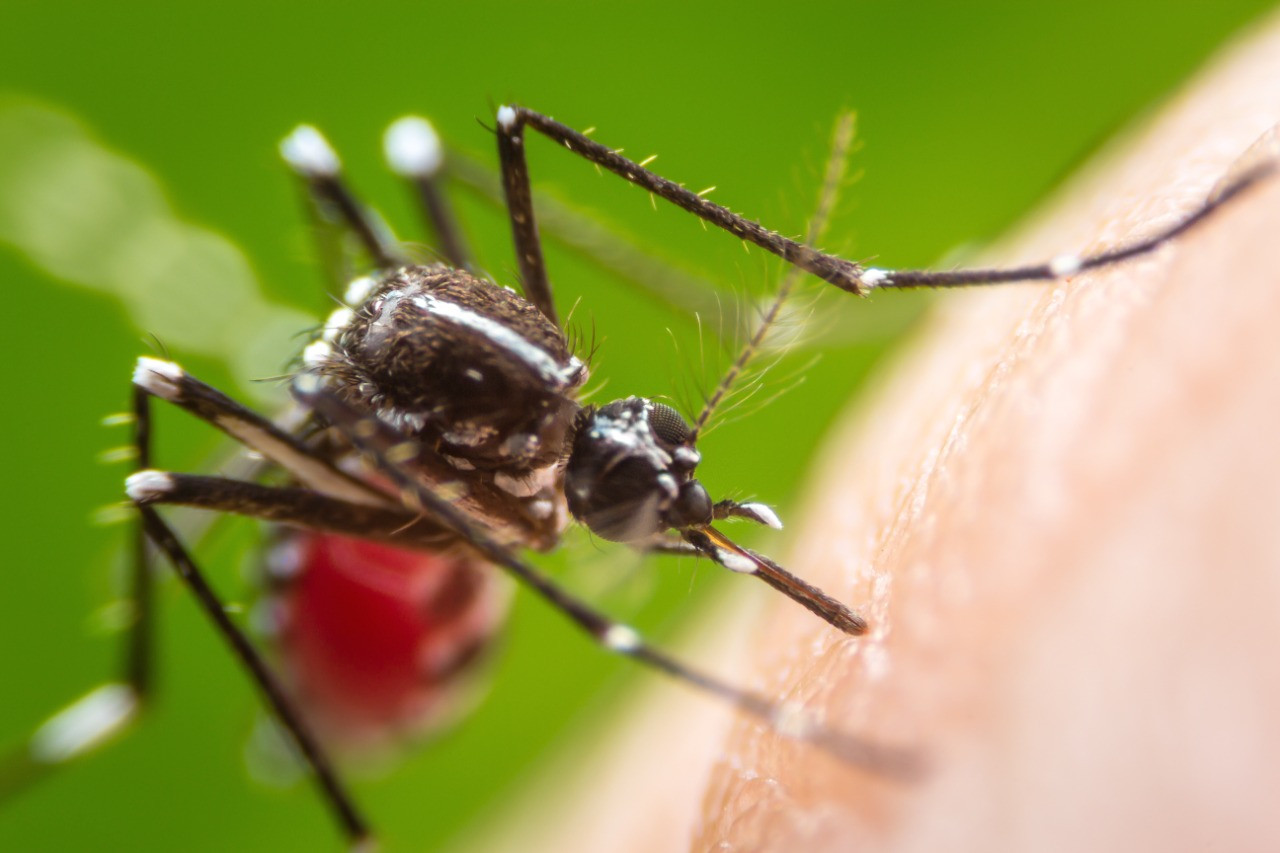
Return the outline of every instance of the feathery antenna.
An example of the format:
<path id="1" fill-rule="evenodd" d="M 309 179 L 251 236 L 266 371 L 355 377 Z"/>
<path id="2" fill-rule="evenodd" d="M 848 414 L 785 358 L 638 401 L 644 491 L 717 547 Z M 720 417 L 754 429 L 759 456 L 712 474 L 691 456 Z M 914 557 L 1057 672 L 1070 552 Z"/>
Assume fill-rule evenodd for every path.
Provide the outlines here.
<path id="1" fill-rule="evenodd" d="M 756 356 L 781 313 L 782 308 L 804 271 L 798 267 L 791 267 L 785 275 L 771 304 L 752 335 L 703 407 L 692 428 L 690 442 L 694 443 L 715 410 L 719 406 L 752 359 Z M 805 244 L 813 245 L 820 241 L 829 224 L 830 216 L 847 172 L 848 158 L 854 136 L 855 116 L 853 111 L 843 110 L 838 117 L 833 131 L 831 149 L 827 162 L 817 207 L 809 222 L 805 238 Z"/>

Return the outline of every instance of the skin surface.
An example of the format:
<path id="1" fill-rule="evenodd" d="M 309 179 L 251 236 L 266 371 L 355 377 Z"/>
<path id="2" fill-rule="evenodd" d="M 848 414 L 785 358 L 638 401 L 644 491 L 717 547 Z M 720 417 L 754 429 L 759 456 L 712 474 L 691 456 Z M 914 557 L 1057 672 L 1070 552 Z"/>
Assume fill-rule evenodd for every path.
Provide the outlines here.
<path id="1" fill-rule="evenodd" d="M 832 436 L 791 562 L 797 572 L 861 607 L 874 628 L 866 639 L 846 640 L 779 605 L 756 650 L 763 681 L 777 695 L 803 699 L 829 720 L 889 741 L 922 744 L 934 767 L 924 783 L 902 788 L 848 769 L 739 721 L 710 776 L 694 850 L 1259 850 L 1280 848 L 1280 456 L 1280 181 L 1273 179 L 1180 243 L 1151 259 L 1048 287 L 987 288 L 945 298 L 919 346 L 895 371 L 873 404 Z M 1195 206 L 1260 134 L 1280 120 L 1280 29 L 1274 26 L 1203 73 L 1111 166 L 1090 177 L 1041 223 L 991 256 L 1001 262 L 1040 259 L 1069 248 L 1091 251 L 1116 245 Z"/>
<path id="2" fill-rule="evenodd" d="M 920 784 L 899 785 L 859 771 L 666 685 L 649 686 L 585 768 L 552 772 L 560 790 L 555 802 L 537 799 L 483 844 L 520 840 L 526 849 L 727 850 L 1280 850 L 1280 843 L 1280 419 L 1280 179 L 1273 178 L 1155 257 L 1061 283 L 977 289 L 942 297 L 925 333 L 820 452 L 808 505 L 792 515 L 790 569 L 860 609 L 873 627 L 865 638 L 844 638 L 778 595 L 760 611 L 717 623 L 714 640 L 685 653 L 776 697 L 800 701 L 834 727 L 922 749 L 931 770 Z M 1149 124 L 1069 188 L 1036 223 L 982 260 L 1009 263 L 1108 248 L 1174 220 L 1201 201 L 1265 131 L 1280 122 L 1280 19 L 1225 52 Z"/>

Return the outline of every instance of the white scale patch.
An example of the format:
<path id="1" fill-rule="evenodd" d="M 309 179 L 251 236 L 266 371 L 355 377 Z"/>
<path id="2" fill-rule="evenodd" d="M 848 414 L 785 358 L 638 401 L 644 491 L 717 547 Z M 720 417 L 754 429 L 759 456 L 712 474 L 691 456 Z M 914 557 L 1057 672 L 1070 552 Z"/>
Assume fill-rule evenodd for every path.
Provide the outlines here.
<path id="1" fill-rule="evenodd" d="M 716 559 L 722 566 L 734 572 L 745 574 L 754 574 L 759 570 L 756 562 L 739 553 L 727 549 L 719 548 L 716 551 Z"/>
<path id="2" fill-rule="evenodd" d="M 133 383 L 159 398 L 172 401 L 178 398 L 180 391 L 180 383 L 186 372 L 176 363 L 144 356 L 137 360 L 133 376 Z"/>
<path id="3" fill-rule="evenodd" d="M 305 366 L 312 369 L 317 368 L 325 364 L 332 354 L 332 346 L 325 340 L 318 340 L 312 342 L 303 349 L 302 360 Z"/>
<path id="4" fill-rule="evenodd" d="M 492 439 L 496 434 L 496 429 L 491 426 L 479 426 L 469 422 L 460 422 L 453 424 L 453 429 L 442 434 L 441 438 L 451 444 L 467 447 L 477 447 Z"/>
<path id="5" fill-rule="evenodd" d="M 774 529 L 782 529 L 783 525 L 780 519 L 771 507 L 762 503 L 752 502 L 740 504 L 740 509 L 750 514 L 753 519 Z"/>
<path id="6" fill-rule="evenodd" d="M 350 281 L 342 300 L 349 306 L 357 306 L 362 305 L 378 284 L 374 278 L 367 276 L 363 276 Z"/>
<path id="7" fill-rule="evenodd" d="M 426 119 L 416 116 L 406 116 L 390 125 L 384 135 L 384 154 L 391 169 L 403 177 L 429 177 L 435 174 L 443 164 L 444 152 L 440 139 L 433 126 Z"/>
<path id="8" fill-rule="evenodd" d="M 301 572 L 304 566 L 305 548 L 300 540 L 294 537 L 289 537 L 276 544 L 268 551 L 265 562 L 266 568 L 270 577 L 278 581 L 287 581 L 297 577 Z"/>
<path id="9" fill-rule="evenodd" d="M 522 458 L 537 452 L 541 444 L 538 436 L 526 433 L 516 433 L 505 439 L 499 449 L 502 455 L 510 457 Z"/>
<path id="10" fill-rule="evenodd" d="M 378 418 L 392 428 L 403 433 L 415 433 L 423 430 L 428 419 L 426 414 L 418 412 L 407 412 L 394 407 L 389 407 L 378 410 L 377 414 Z"/>
<path id="11" fill-rule="evenodd" d="M 142 503 L 164 495 L 170 492 L 173 486 L 173 480 L 169 474 L 161 471 L 146 469 L 135 473 L 127 477 L 125 483 L 126 495 L 135 502 Z"/>
<path id="12" fill-rule="evenodd" d="M 664 472 L 659 474 L 656 480 L 657 484 L 666 492 L 669 499 L 674 500 L 678 495 L 678 487 L 674 478 L 668 473 Z"/>
<path id="13" fill-rule="evenodd" d="M 602 439 L 634 455 L 644 457 L 655 469 L 664 470 L 671 466 L 672 458 L 668 453 L 658 446 L 649 423 L 649 415 L 652 409 L 652 404 L 645 400 L 643 407 L 638 413 L 631 409 L 625 409 L 619 417 L 596 416 L 590 435 L 595 439 Z"/>
<path id="14" fill-rule="evenodd" d="M 31 739 L 31 755 L 37 761 L 48 764 L 58 763 L 74 757 L 102 742 L 128 723 L 138 708 L 138 699 L 133 690 L 125 684 L 108 684 L 94 690 L 44 723 Z"/>
<path id="15" fill-rule="evenodd" d="M 869 288 L 873 288 L 882 284 L 891 277 L 889 271 L 876 268 L 868 268 L 862 271 L 860 278 L 860 283 Z"/>
<path id="16" fill-rule="evenodd" d="M 1050 261 L 1048 266 L 1052 275 L 1059 277 L 1064 277 L 1073 275 L 1081 271 L 1082 262 L 1079 256 L 1072 254 L 1065 254 L 1055 257 Z"/>
<path id="17" fill-rule="evenodd" d="M 443 460 L 456 470 L 461 471 L 472 471 L 477 468 L 473 463 L 466 459 L 459 457 L 443 455 Z"/>
<path id="18" fill-rule="evenodd" d="M 322 340 L 332 343 L 351 322 L 354 318 L 354 312 L 351 308 L 343 306 L 334 310 L 324 322 Z"/>
<path id="19" fill-rule="evenodd" d="M 673 453 L 675 461 L 685 468 L 691 469 L 697 466 L 701 461 L 701 454 L 693 448 L 685 446 L 681 446 L 674 449 Z"/>
<path id="20" fill-rule="evenodd" d="M 572 358 L 568 366 L 561 366 L 551 355 L 516 332 L 496 321 L 454 303 L 439 299 L 427 294 L 420 294 L 412 298 L 413 303 L 426 313 L 480 334 L 492 343 L 526 364 L 544 380 L 562 388 L 574 380 L 581 367 L 581 363 Z"/>
<path id="21" fill-rule="evenodd" d="M 615 652 L 626 653 L 633 652 L 642 647 L 642 640 L 640 636 L 634 629 L 622 624 L 613 624 L 606 630 L 601 638 L 602 645 Z"/>
<path id="22" fill-rule="evenodd" d="M 340 171 L 340 162 L 336 154 L 325 138 L 315 127 L 303 124 L 299 126 L 280 143 L 280 153 L 283 158 L 292 168 L 305 175 L 332 176 Z"/>

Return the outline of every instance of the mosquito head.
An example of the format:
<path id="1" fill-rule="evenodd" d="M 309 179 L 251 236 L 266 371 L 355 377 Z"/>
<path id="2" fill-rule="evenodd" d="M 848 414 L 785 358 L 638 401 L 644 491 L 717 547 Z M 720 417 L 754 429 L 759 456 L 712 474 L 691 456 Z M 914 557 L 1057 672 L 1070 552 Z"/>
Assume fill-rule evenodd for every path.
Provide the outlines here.
<path id="1" fill-rule="evenodd" d="M 565 473 L 565 491 L 570 512 L 597 535 L 612 541 L 641 543 L 668 529 L 708 524 L 712 518 L 713 504 L 704 486 L 692 475 L 701 457 L 693 445 L 691 428 L 672 407 L 633 396 L 598 408 L 586 409 L 579 415 Z"/>

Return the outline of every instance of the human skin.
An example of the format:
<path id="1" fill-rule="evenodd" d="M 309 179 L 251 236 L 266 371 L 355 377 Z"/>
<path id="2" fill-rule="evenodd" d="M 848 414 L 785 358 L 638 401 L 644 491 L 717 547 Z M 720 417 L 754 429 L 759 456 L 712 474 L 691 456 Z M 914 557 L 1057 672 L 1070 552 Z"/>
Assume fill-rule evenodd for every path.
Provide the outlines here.
<path id="1" fill-rule="evenodd" d="M 1280 850 L 1280 320 L 1280 178 L 1272 178 L 1154 257 L 1051 284 L 980 288 L 943 295 L 918 339 L 825 445 L 806 505 L 792 515 L 790 569 L 860 609 L 872 627 L 864 638 L 844 637 L 778 595 L 765 611 L 719 621 L 715 641 L 685 654 L 777 698 L 799 702 L 834 728 L 917 749 L 930 768 L 922 780 L 906 785 L 869 773 L 665 686 L 636 701 L 574 784 L 564 781 L 560 809 L 544 804 L 505 828 L 526 849 L 839 851 L 846 850 Z M 1280 122 L 1280 18 L 1224 54 L 1150 123 L 1053 203 L 1033 224 L 981 260 L 1004 264 L 1107 249 L 1167 225 L 1201 202 L 1263 132 Z"/>
<path id="2" fill-rule="evenodd" d="M 874 402 L 836 432 L 821 457 L 790 563 L 796 572 L 862 608 L 873 628 L 866 638 L 848 640 L 781 605 L 759 627 L 754 659 L 770 694 L 804 702 L 830 723 L 885 741 L 918 745 L 932 769 L 918 785 L 894 785 L 739 721 L 711 771 L 692 850 L 1280 850 L 1280 313 L 1280 181 L 1273 178 L 1155 257 L 1051 285 L 987 288 L 943 297 L 917 348 L 898 364 Z M 1192 210 L 1263 132 L 1280 121 L 1280 27 L 1273 25 L 1205 73 L 1113 162 L 1078 187 L 1034 227 L 990 256 L 1003 264 L 1112 247 Z"/>

